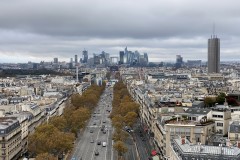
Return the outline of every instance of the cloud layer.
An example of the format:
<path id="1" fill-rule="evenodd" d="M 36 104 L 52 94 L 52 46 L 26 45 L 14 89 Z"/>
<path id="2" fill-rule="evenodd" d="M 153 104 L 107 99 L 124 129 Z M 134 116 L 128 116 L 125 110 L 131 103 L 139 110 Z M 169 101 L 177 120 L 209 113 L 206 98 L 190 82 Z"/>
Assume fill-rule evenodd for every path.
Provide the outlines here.
<path id="1" fill-rule="evenodd" d="M 234 0 L 223 1 L 215 0 L 199 0 L 195 1 L 189 0 L 117 0 L 53 0 L 22 0 L 0 1 L 0 49 L 1 63 L 6 62 L 24 62 L 31 61 L 38 62 L 41 60 L 51 60 L 55 57 L 59 57 L 60 61 L 64 60 L 68 61 L 75 54 L 81 55 L 81 51 L 85 48 L 91 53 L 99 53 L 104 50 L 114 56 L 118 55 L 119 50 L 122 50 L 126 45 L 131 50 L 136 50 L 149 53 L 150 61 L 174 61 L 177 54 L 181 54 L 185 60 L 190 59 L 207 59 L 207 40 L 213 32 L 213 23 L 216 27 L 215 32 L 221 39 L 221 60 L 238 60 L 240 55 L 239 38 L 240 34 L 239 30 L 240 22 L 240 1 Z"/>

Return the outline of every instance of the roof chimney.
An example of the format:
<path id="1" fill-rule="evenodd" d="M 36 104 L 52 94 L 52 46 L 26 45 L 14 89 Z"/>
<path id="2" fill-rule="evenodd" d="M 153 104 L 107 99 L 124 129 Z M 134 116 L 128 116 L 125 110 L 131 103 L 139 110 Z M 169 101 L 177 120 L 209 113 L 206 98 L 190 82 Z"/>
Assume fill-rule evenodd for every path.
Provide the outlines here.
<path id="1" fill-rule="evenodd" d="M 185 137 L 182 137 L 181 140 L 182 145 L 185 144 Z"/>

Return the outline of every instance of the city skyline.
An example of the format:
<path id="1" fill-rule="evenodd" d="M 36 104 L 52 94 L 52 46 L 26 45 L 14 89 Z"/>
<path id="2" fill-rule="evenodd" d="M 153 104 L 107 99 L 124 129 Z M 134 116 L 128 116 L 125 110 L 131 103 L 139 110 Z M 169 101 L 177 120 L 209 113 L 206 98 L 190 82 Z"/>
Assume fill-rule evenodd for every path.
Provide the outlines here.
<path id="1" fill-rule="evenodd" d="M 100 2 L 91 0 L 89 1 L 68 1 L 64 0 L 58 1 L 54 0 L 50 2 L 45 0 L 37 2 L 33 2 L 29 0 L 22 1 L 0 2 L 0 8 L 2 13 L 0 17 L 1 22 L 0 27 L 0 54 L 1 58 L 0 63 L 9 62 L 25 62 L 30 61 L 34 62 L 47 61 L 52 61 L 53 57 L 58 57 L 60 61 L 69 61 L 69 58 L 76 54 L 80 56 L 84 48 L 89 51 L 90 58 L 94 53 L 98 54 L 102 51 L 109 53 L 113 56 L 118 56 L 120 51 L 127 46 L 133 51 L 137 50 L 142 53 L 148 53 L 149 58 L 149 62 L 175 61 L 175 55 L 181 55 L 186 60 L 193 60 L 200 59 L 206 62 L 207 58 L 207 39 L 212 33 L 212 25 L 215 24 L 215 32 L 221 40 L 221 61 L 233 60 L 238 61 L 240 53 L 238 28 L 240 13 L 238 6 L 239 2 L 235 0 L 219 2 L 215 0 L 210 2 L 205 0 L 201 1 L 180 0 L 160 1 L 155 0 L 134 2 L 136 1 L 114 1 L 105 0 Z"/>

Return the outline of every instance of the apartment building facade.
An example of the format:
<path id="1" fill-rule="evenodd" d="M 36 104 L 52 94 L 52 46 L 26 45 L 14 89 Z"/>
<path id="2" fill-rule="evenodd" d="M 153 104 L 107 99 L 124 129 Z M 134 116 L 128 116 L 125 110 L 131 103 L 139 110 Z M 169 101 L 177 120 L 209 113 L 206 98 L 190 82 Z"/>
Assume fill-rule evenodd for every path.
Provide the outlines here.
<path id="1" fill-rule="evenodd" d="M 3 160 L 14 160 L 18 158 L 18 157 L 21 153 L 21 127 L 19 121 L 18 122 L 17 118 L 11 117 L 1 117 L 0 120 L 0 143 L 1 147 L 0 154 L 0 159 Z"/>

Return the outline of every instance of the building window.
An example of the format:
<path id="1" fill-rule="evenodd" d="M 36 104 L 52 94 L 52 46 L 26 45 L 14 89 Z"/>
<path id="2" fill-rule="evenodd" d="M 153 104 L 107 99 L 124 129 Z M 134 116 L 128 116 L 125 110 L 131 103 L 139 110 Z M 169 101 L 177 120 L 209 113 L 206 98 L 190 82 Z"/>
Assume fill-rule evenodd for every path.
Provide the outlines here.
<path id="1" fill-rule="evenodd" d="M 2 150 L 2 155 L 6 155 L 5 149 Z"/>
<path id="2" fill-rule="evenodd" d="M 217 126 L 223 126 L 223 123 L 217 123 Z"/>
<path id="3" fill-rule="evenodd" d="M 214 118 L 223 118 L 223 115 L 213 115 Z"/>
<path id="4" fill-rule="evenodd" d="M 200 142 L 200 137 L 197 137 L 196 140 L 198 142 Z"/>
<path id="5" fill-rule="evenodd" d="M 235 138 L 237 141 L 238 137 L 238 134 L 235 134 Z"/>

